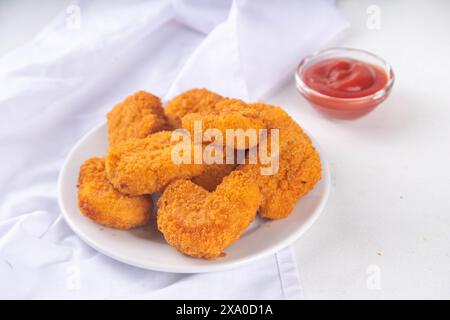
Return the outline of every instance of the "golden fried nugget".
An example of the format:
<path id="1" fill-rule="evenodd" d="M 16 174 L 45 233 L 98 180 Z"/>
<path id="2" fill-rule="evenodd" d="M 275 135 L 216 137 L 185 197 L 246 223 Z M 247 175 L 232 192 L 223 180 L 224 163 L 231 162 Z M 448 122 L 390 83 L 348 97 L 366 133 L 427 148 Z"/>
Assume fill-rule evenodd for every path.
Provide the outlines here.
<path id="1" fill-rule="evenodd" d="M 295 121 L 291 119 L 287 113 L 278 107 L 259 103 L 250 105 L 250 107 L 257 111 L 269 129 L 279 129 L 279 162 L 278 171 L 273 175 L 262 175 L 260 168 L 266 166 L 260 163 L 256 164 L 245 164 L 240 166 L 239 169 L 247 173 L 252 173 L 263 195 L 263 199 L 259 211 L 260 215 L 266 218 L 273 219 L 279 219 L 288 216 L 292 211 L 297 201 L 309 191 L 321 178 L 321 165 L 320 158 L 317 152 L 314 148 L 309 138 Z M 270 141 L 267 144 L 270 153 Z"/>
<path id="2" fill-rule="evenodd" d="M 145 91 L 139 91 L 128 97 L 122 102 L 118 104 L 107 114 L 109 146 L 111 147 L 127 140 L 135 138 L 143 138 L 151 134 L 159 131 L 168 129 L 169 124 L 160 100 L 159 98 Z"/>
<path id="3" fill-rule="evenodd" d="M 199 176 L 192 178 L 192 182 L 211 192 L 215 190 L 217 186 L 221 183 L 223 179 L 233 171 L 237 166 L 236 164 L 229 164 L 223 163 L 225 164 L 213 164 L 205 165 L 205 169 Z"/>
<path id="4" fill-rule="evenodd" d="M 246 164 L 239 167 L 242 171 L 252 173 L 263 195 L 263 199 L 259 210 L 260 216 L 271 219 L 278 219 L 286 217 L 291 213 L 298 200 L 310 190 L 311 190 L 321 177 L 321 166 L 320 157 L 310 142 L 306 137 L 292 140 L 288 143 L 284 143 L 280 149 L 279 168 L 277 172 L 273 175 L 262 175 L 260 170 L 264 165 L 258 164 L 254 165 L 250 164 Z"/>
<path id="5" fill-rule="evenodd" d="M 238 150 L 224 146 L 221 144 L 218 145 L 213 143 L 203 149 L 205 154 L 206 148 L 212 147 L 204 159 L 205 163 L 204 171 L 198 176 L 192 178 L 191 181 L 210 192 L 214 191 L 218 185 L 222 182 L 223 178 L 232 172 L 237 166 L 239 156 L 241 156 L 245 161 L 245 150 L 242 150 L 242 154 L 238 155 Z M 227 152 L 234 157 L 227 159 Z"/>
<path id="6" fill-rule="evenodd" d="M 235 99 L 223 99 L 215 105 L 214 109 L 208 112 L 192 113 L 188 114 L 182 118 L 182 127 L 193 135 L 195 129 L 197 129 L 194 124 L 200 124 L 203 133 L 210 129 L 214 129 L 219 130 L 227 146 L 238 149 L 248 149 L 258 144 L 260 129 L 264 129 L 266 124 L 259 118 L 259 114 L 254 109 L 249 107 L 245 102 Z M 231 136 L 227 136 L 227 130 L 231 130 L 235 133 Z"/>
<path id="7" fill-rule="evenodd" d="M 204 164 L 195 164 L 193 157 L 194 152 L 192 150 L 189 163 L 181 163 L 177 164 L 172 158 L 172 149 L 179 143 L 176 141 L 171 141 L 171 131 L 162 131 L 151 135 L 143 139 L 130 140 L 113 147 L 109 151 L 106 158 L 106 169 L 108 178 L 117 190 L 125 194 L 136 195 L 148 194 L 162 191 L 168 183 L 178 179 L 190 178 L 201 174 L 204 169 Z"/>
<path id="8" fill-rule="evenodd" d="M 181 252 L 194 257 L 213 259 L 224 255 L 224 249 L 239 238 L 255 217 L 257 209 L 261 200 L 261 193 L 251 177 L 241 172 L 236 171 L 225 177 L 221 183 L 214 192 L 209 192 L 187 180 L 179 180 L 174 182 L 167 187 L 158 202 L 158 215 L 157 220 L 158 228 L 163 234 L 167 242 Z"/>
<path id="9" fill-rule="evenodd" d="M 145 225 L 149 219 L 153 209 L 152 201 L 150 196 L 138 196 L 134 197 L 123 195 L 115 189 L 113 187 L 106 177 L 104 159 L 100 158 L 91 158 L 81 165 L 78 182 L 78 202 L 81 212 L 87 217 L 93 221 L 109 227 L 120 229 L 128 229 L 140 226 Z"/>
<path id="10" fill-rule="evenodd" d="M 206 89 L 191 89 L 181 94 L 169 101 L 165 109 L 165 113 L 169 120 L 170 125 L 174 128 L 181 128 L 181 119 L 186 115 L 190 113 L 205 112 L 209 112 L 213 110 L 216 103 L 223 99 L 220 95 Z"/>
<path id="11" fill-rule="evenodd" d="M 210 162 L 206 162 L 204 170 L 200 175 L 191 179 L 192 182 L 211 192 L 215 190 L 218 185 L 222 182 L 223 178 L 230 174 L 234 170 L 237 168 L 239 161 L 238 159 L 245 160 L 246 153 L 245 150 L 236 150 L 233 148 L 229 148 L 220 144 L 218 145 L 213 143 L 207 146 L 213 146 L 210 156 L 213 157 Z M 227 153 L 230 158 L 227 160 Z M 214 163 L 210 163 L 213 161 L 214 159 Z"/>

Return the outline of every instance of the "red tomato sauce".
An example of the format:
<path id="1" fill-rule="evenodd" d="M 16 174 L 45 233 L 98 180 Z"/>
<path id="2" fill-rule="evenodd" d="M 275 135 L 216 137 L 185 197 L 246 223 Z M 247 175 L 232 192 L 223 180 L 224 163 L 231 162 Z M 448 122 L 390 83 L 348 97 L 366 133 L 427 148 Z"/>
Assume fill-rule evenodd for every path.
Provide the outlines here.
<path id="1" fill-rule="evenodd" d="M 368 96 L 384 88 L 388 81 L 388 76 L 384 70 L 374 65 L 358 60 L 347 58 L 335 58 L 320 61 L 306 68 L 303 74 L 302 79 L 309 87 L 322 94 L 327 96 L 339 98 L 359 98 Z"/>

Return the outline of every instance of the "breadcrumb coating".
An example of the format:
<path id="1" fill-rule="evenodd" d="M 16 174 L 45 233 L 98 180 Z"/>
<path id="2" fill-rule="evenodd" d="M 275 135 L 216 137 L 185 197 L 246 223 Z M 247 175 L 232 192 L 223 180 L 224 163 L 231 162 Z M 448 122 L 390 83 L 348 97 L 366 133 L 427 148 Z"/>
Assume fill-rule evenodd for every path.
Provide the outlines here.
<path id="1" fill-rule="evenodd" d="M 206 165 L 204 171 L 198 176 L 191 179 L 196 185 L 200 186 L 210 192 L 214 191 L 218 185 L 222 182 L 223 178 L 230 174 L 237 166 L 236 164 L 229 164 L 223 163 L 225 164 L 214 164 Z"/>
<path id="2" fill-rule="evenodd" d="M 212 156 L 217 155 L 217 160 L 221 159 L 220 163 L 205 164 L 204 171 L 198 176 L 192 178 L 191 181 L 207 190 L 211 192 L 215 190 L 218 185 L 222 182 L 223 178 L 230 174 L 234 170 L 238 167 L 238 159 L 246 160 L 245 159 L 246 154 L 245 150 L 236 150 L 233 148 L 229 148 L 220 144 L 221 145 L 214 145 L 214 152 Z M 231 159 L 227 159 L 227 155 L 228 153 Z M 242 152 L 239 156 L 239 152 Z M 233 155 L 232 159 L 230 155 Z"/>
<path id="3" fill-rule="evenodd" d="M 144 138 L 153 133 L 163 130 L 168 129 L 169 125 L 160 100 L 159 98 L 145 91 L 139 91 L 128 97 L 122 102 L 116 105 L 107 115 L 109 147 L 111 147 L 127 140 L 137 138 Z"/>
<path id="4" fill-rule="evenodd" d="M 223 99 L 214 106 L 214 110 L 208 112 L 192 113 L 188 114 L 182 118 L 182 127 L 193 135 L 196 121 L 201 124 L 201 128 L 203 133 L 210 129 L 216 129 L 220 131 L 228 146 L 237 149 L 247 149 L 257 145 L 259 138 L 259 130 L 265 128 L 264 122 L 258 117 L 258 113 L 241 100 L 233 99 Z M 233 129 L 236 134 L 227 139 L 227 130 Z M 254 139 L 248 138 L 247 133 L 253 135 Z M 238 138 L 238 135 L 242 135 L 241 139 Z M 247 131 L 249 129 L 254 131 Z"/>
<path id="5" fill-rule="evenodd" d="M 221 144 L 217 145 L 215 144 L 211 144 L 206 147 L 214 146 L 214 149 L 211 149 L 211 156 L 214 157 L 211 161 L 206 163 L 203 171 L 200 175 L 192 178 L 191 181 L 205 189 L 211 192 L 215 190 L 218 185 L 222 182 L 223 178 L 230 174 L 234 170 L 237 168 L 238 150 L 224 146 Z M 233 155 L 233 158 L 227 160 L 227 152 Z M 242 150 L 241 157 L 245 159 L 245 150 Z M 214 159 L 214 163 L 210 163 L 213 161 Z"/>
<path id="6" fill-rule="evenodd" d="M 214 110 L 215 104 L 224 98 L 218 94 L 213 92 L 206 89 L 191 89 L 181 94 L 169 101 L 165 109 L 165 114 L 167 115 L 170 125 L 174 128 L 181 128 L 181 119 L 186 115 L 190 113 L 207 112 Z"/>
<path id="7" fill-rule="evenodd" d="M 235 171 L 223 179 L 222 183 L 218 186 L 214 192 L 209 192 L 189 180 L 179 180 L 174 182 L 167 187 L 158 202 L 158 215 L 157 220 L 158 228 L 163 234 L 167 242 L 181 252 L 187 255 L 199 258 L 213 259 L 224 255 L 224 249 L 239 238 L 255 217 L 257 209 L 261 200 L 261 194 L 252 177 L 241 172 Z"/>
<path id="8" fill-rule="evenodd" d="M 78 181 L 78 202 L 81 212 L 87 217 L 97 223 L 110 227 L 120 229 L 129 229 L 140 226 L 145 225 L 149 219 L 153 209 L 153 204 L 150 196 L 139 196 L 133 197 L 122 194 L 113 188 L 106 176 L 104 159 L 95 157 L 88 160 L 81 166 Z"/>
<path id="9" fill-rule="evenodd" d="M 319 155 L 313 146 L 310 139 L 297 123 L 281 108 L 260 103 L 255 104 L 251 104 L 250 107 L 257 111 L 268 128 L 273 129 L 279 129 L 279 168 L 277 173 L 273 175 L 262 175 L 260 169 L 263 165 L 260 163 L 256 164 L 246 164 L 239 167 L 243 172 L 252 173 L 261 191 L 263 198 L 259 211 L 260 216 L 270 219 L 278 219 L 286 217 L 291 213 L 298 200 L 314 187 L 314 186 L 321 178 L 322 169 Z M 270 141 L 266 144 L 270 147 Z"/>
<path id="10" fill-rule="evenodd" d="M 171 156 L 173 147 L 179 142 L 171 141 L 171 131 L 162 131 L 151 135 L 143 139 L 136 139 L 127 141 L 111 148 L 106 157 L 106 166 L 107 176 L 116 189 L 125 194 L 134 195 L 148 194 L 162 191 L 166 185 L 175 180 L 194 177 L 202 173 L 204 169 L 204 163 L 195 165 L 193 156 L 195 152 L 191 152 L 191 160 L 189 164 L 177 164 L 173 161 Z"/>

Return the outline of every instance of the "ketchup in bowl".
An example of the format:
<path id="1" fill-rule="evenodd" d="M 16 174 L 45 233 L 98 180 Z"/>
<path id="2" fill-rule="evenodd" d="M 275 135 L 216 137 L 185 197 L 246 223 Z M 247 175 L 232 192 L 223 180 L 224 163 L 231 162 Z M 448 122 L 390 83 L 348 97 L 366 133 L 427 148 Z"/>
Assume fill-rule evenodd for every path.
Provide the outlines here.
<path id="1" fill-rule="evenodd" d="M 365 51 L 355 49 L 338 48 L 322 51 L 306 58 L 298 65 L 296 76 L 297 88 L 308 101 L 320 111 L 330 116 L 343 119 L 352 119 L 360 117 L 370 112 L 388 96 L 394 81 L 394 75 L 391 67 L 381 59 L 374 55 Z"/>

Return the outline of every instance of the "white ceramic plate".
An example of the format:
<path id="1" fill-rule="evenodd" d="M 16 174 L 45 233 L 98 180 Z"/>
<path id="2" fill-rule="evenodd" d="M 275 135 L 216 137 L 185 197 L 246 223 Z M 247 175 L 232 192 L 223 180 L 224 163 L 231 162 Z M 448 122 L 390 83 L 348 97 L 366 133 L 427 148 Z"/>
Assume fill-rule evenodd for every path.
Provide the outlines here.
<path id="1" fill-rule="evenodd" d="M 323 178 L 308 195 L 302 198 L 297 204 L 289 217 L 275 221 L 267 221 L 258 217 L 237 242 L 225 249 L 227 256 L 214 260 L 208 260 L 191 258 L 180 253 L 166 243 L 161 233 L 157 230 L 154 218 L 151 225 L 128 231 L 117 230 L 99 225 L 84 217 L 79 210 L 77 202 L 77 180 L 80 166 L 87 159 L 94 156 L 104 156 L 107 150 L 107 134 L 106 123 L 103 123 L 86 134 L 73 148 L 66 159 L 60 173 L 58 182 L 59 202 L 63 214 L 67 222 L 74 232 L 88 244 L 102 253 L 112 258 L 131 265 L 147 269 L 169 272 L 188 273 L 210 272 L 232 268 L 273 253 L 289 245 L 308 229 L 317 218 L 325 205 L 330 187 L 330 178 L 327 164 L 323 158 L 323 153 L 318 150 L 322 158 Z M 319 146 L 314 142 L 315 148 Z"/>

